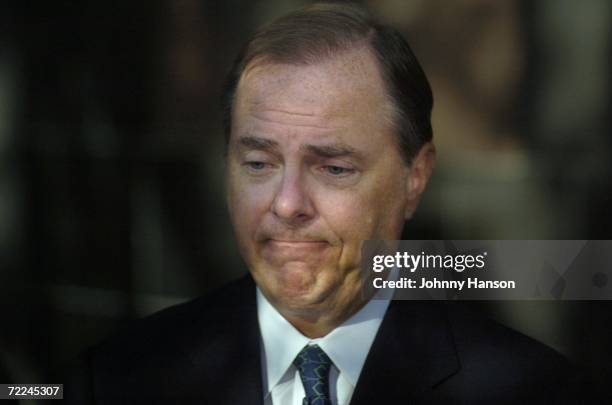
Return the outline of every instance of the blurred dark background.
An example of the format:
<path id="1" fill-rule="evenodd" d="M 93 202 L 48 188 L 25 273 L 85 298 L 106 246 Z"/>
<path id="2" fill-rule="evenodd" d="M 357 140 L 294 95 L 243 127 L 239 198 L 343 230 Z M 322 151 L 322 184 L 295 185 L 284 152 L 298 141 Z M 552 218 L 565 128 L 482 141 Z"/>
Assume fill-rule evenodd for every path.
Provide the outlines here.
<path id="1" fill-rule="evenodd" d="M 246 271 L 236 251 L 224 202 L 224 167 L 219 95 L 225 72 L 245 39 L 261 24 L 307 1 L 243 0 L 61 1 L 5 1 L 0 4 L 0 334 L 0 382 L 47 382 L 51 372 L 86 347 L 103 339 L 129 320 L 199 295 Z M 434 137 L 440 154 L 436 172 L 416 218 L 407 225 L 404 238 L 469 239 L 612 239 L 611 83 L 612 3 L 607 0 L 569 1 L 383 0 L 365 2 L 380 17 L 404 32 L 424 66 L 434 90 Z M 612 302 L 508 302 L 482 304 L 483 309 L 499 320 L 550 345 L 586 369 L 590 379 L 603 382 L 612 378 Z"/>

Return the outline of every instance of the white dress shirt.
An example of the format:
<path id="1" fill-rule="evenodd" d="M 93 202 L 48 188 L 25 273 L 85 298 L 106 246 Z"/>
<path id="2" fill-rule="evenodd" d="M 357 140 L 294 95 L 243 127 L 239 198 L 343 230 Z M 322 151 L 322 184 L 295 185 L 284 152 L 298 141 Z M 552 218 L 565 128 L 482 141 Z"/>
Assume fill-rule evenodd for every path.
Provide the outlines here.
<path id="1" fill-rule="evenodd" d="M 348 405 L 363 367 L 366 358 L 389 304 L 389 299 L 379 295 L 369 301 L 366 305 L 350 318 L 323 338 L 311 339 L 303 335 L 284 318 L 269 302 L 258 288 L 257 293 L 257 304 L 258 318 L 262 339 L 261 352 L 264 401 L 265 405 L 301 405 L 305 394 L 298 370 L 292 362 L 305 345 L 316 344 L 329 356 L 333 363 L 330 372 L 330 394 L 333 405 Z"/>

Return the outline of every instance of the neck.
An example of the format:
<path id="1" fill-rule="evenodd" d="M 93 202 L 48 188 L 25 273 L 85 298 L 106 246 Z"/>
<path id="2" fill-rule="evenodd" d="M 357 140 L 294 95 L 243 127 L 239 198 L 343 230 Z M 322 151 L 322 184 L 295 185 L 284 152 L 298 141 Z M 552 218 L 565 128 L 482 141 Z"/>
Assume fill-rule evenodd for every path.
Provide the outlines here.
<path id="1" fill-rule="evenodd" d="M 327 322 L 319 320 L 314 321 L 310 319 L 306 319 L 302 317 L 284 317 L 301 333 L 308 338 L 313 339 L 324 337 L 340 325 L 344 321 Z"/>

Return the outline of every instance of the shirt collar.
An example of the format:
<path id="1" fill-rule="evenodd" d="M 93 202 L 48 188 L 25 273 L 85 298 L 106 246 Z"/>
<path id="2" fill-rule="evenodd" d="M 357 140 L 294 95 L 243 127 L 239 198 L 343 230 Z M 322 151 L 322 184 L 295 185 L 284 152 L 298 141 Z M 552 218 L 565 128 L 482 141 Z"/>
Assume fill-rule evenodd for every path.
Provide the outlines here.
<path id="1" fill-rule="evenodd" d="M 257 287 L 257 303 L 258 317 L 262 338 L 265 364 L 264 371 L 266 377 L 268 394 L 277 385 L 290 367 L 297 354 L 308 344 L 318 344 L 331 359 L 342 375 L 355 387 L 369 351 L 389 304 L 389 298 L 379 293 L 355 314 L 323 338 L 311 339 L 303 335 L 284 318 L 269 302 Z"/>
<path id="2" fill-rule="evenodd" d="M 302 349 L 309 342 L 308 338 L 304 336 L 283 317 L 269 302 L 257 287 L 257 308 L 258 318 L 262 339 L 265 364 L 264 371 L 267 382 L 266 388 L 268 393 L 277 385 L 297 355 Z"/>

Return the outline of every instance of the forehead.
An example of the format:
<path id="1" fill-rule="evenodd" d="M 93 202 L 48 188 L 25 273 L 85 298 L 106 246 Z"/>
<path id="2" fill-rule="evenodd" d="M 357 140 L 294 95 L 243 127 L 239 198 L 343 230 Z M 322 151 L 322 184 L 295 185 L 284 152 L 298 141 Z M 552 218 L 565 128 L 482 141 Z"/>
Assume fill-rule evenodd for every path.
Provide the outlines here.
<path id="1" fill-rule="evenodd" d="M 287 118 L 298 124 L 308 124 L 324 126 L 379 125 L 388 120 L 392 109 L 385 91 L 385 87 L 376 60 L 367 48 L 362 48 L 346 51 L 335 56 L 325 58 L 315 63 L 295 65 L 271 63 L 260 61 L 247 67 L 238 85 L 234 108 L 234 119 L 240 120 L 245 115 L 259 117 L 273 115 L 281 120 Z"/>

